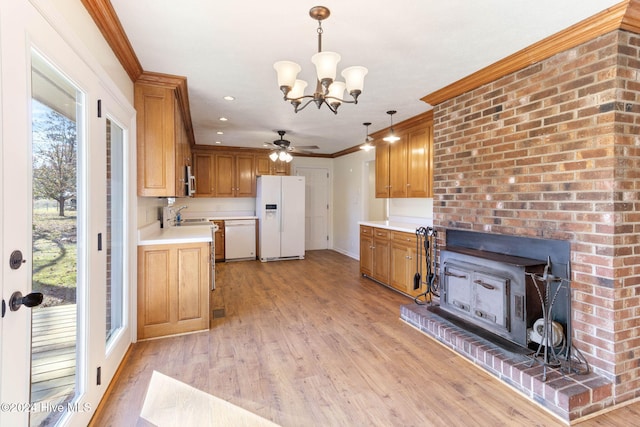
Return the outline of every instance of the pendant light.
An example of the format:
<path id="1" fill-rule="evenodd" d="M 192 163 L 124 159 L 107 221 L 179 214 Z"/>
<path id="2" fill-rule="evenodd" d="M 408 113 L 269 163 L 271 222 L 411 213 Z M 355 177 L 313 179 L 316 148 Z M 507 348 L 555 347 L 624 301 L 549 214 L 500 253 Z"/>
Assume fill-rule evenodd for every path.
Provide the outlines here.
<path id="1" fill-rule="evenodd" d="M 390 143 L 394 143 L 400 139 L 400 137 L 396 136 L 394 132 L 393 125 L 393 115 L 398 112 L 394 110 L 391 110 L 386 113 L 390 115 L 390 124 L 391 122 L 390 130 L 390 134 L 387 136 L 383 138 L 383 140 Z"/>
<path id="2" fill-rule="evenodd" d="M 361 149 L 368 151 L 374 148 L 374 147 L 369 141 L 368 127 L 372 124 L 370 122 L 366 122 L 362 124 L 366 127 L 365 141 L 364 144 L 359 147 Z"/>

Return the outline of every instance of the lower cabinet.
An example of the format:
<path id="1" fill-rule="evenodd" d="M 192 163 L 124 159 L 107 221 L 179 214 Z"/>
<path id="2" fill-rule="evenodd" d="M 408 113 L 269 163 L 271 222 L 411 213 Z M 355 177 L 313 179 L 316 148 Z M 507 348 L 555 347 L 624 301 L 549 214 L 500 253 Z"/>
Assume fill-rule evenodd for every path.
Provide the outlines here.
<path id="1" fill-rule="evenodd" d="M 209 329 L 209 267 L 210 245 L 206 243 L 192 243 L 188 244 L 138 246 L 138 264 L 137 329 L 138 339 L 144 339 Z"/>
<path id="2" fill-rule="evenodd" d="M 382 228 L 367 226 L 360 226 L 360 273 L 410 296 L 417 296 L 425 290 L 425 286 L 421 282 L 418 289 L 414 289 L 414 277 L 417 270 L 418 253 L 416 243 L 417 238 L 415 234 L 390 230 Z M 426 275 L 426 265 L 424 257 L 420 261 L 422 265 L 423 275 Z"/>
<path id="3" fill-rule="evenodd" d="M 215 250 L 215 261 L 225 261 L 225 227 L 224 220 L 215 220 L 213 221 L 218 227 L 218 231 L 215 232 L 215 240 L 214 244 Z"/>
<path id="4" fill-rule="evenodd" d="M 402 292 L 412 296 L 416 296 L 425 291 L 425 286 L 421 282 L 418 288 L 414 290 L 414 277 L 419 268 L 417 264 L 419 256 L 416 244 L 417 238 L 415 234 L 393 231 L 391 233 L 391 260 L 390 285 Z M 423 248 L 423 256 L 420 261 L 422 264 L 422 276 L 426 276 L 426 265 Z"/>

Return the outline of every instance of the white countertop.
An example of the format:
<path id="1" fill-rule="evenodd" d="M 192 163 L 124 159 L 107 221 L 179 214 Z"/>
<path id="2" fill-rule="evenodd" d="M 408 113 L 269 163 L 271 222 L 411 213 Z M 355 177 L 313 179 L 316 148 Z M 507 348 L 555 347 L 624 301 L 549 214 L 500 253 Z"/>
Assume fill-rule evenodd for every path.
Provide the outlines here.
<path id="1" fill-rule="evenodd" d="M 258 216 L 215 216 L 213 217 L 205 217 L 206 219 L 211 221 L 216 220 L 256 220 Z"/>
<path id="2" fill-rule="evenodd" d="M 160 228 L 160 223 L 157 222 L 138 229 L 138 245 L 180 244 L 187 243 L 205 243 L 212 242 L 211 226 L 207 225 L 178 226 L 176 227 Z"/>
<path id="3" fill-rule="evenodd" d="M 383 220 L 381 221 L 363 221 L 359 222 L 359 225 L 369 226 L 388 229 L 391 230 L 411 233 L 415 233 L 417 228 L 422 227 L 432 226 L 433 222 L 430 220 L 419 224 L 407 222 L 395 221 Z"/>

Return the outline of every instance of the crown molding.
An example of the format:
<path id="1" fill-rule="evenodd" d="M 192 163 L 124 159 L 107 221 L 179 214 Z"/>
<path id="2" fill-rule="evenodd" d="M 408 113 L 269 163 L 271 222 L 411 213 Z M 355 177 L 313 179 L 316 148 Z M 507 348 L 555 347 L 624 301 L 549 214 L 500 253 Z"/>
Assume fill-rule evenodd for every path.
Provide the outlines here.
<path id="1" fill-rule="evenodd" d="M 433 106 L 455 97 L 514 72 L 566 50 L 574 47 L 612 31 L 619 29 L 640 33 L 640 0 L 626 0 L 538 42 L 476 72 L 445 87 L 425 96 L 421 100 Z"/>
<path id="2" fill-rule="evenodd" d="M 144 71 L 117 16 L 110 0 L 80 0 L 92 18 L 98 28 L 132 81 L 135 82 Z"/>

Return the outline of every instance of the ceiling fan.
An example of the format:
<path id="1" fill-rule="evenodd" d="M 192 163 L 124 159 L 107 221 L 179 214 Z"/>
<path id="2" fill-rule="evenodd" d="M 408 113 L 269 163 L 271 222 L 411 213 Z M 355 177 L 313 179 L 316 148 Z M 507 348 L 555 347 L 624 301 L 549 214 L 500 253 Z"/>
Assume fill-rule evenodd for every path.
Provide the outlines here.
<path id="1" fill-rule="evenodd" d="M 277 132 L 280 137 L 280 139 L 273 141 L 272 144 L 281 150 L 289 151 L 293 151 L 301 153 L 311 153 L 307 150 L 319 149 L 320 147 L 316 145 L 300 146 L 295 146 L 297 147 L 292 146 L 290 141 L 284 139 L 284 136 L 287 132 L 283 130 L 278 130 Z"/>

